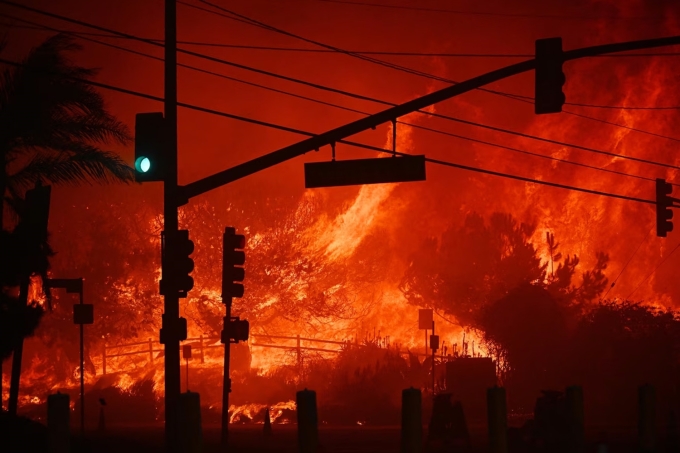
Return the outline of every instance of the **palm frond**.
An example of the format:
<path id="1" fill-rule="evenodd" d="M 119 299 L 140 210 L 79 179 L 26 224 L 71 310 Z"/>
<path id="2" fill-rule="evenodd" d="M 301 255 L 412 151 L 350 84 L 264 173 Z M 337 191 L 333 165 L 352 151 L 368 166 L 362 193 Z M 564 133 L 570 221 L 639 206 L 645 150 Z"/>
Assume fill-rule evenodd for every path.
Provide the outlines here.
<path id="1" fill-rule="evenodd" d="M 90 183 L 94 181 L 106 183 L 119 182 L 130 182 L 134 180 L 134 171 L 116 154 L 83 144 L 72 144 L 68 147 L 76 153 L 59 153 L 55 155 L 37 154 L 30 162 L 15 173 L 8 176 L 8 186 L 13 190 L 18 191 L 32 186 L 36 180 L 41 178 L 54 184 L 71 184 Z"/>
<path id="2" fill-rule="evenodd" d="M 65 35 L 55 35 L 31 51 L 21 67 L 3 72 L 0 78 L 0 132 L 0 145 L 9 155 L 22 153 L 30 147 L 52 148 L 52 141 L 62 142 L 67 139 L 76 142 L 88 142 L 103 143 L 113 141 L 123 144 L 128 143 L 131 138 L 127 127 L 106 111 L 103 98 L 94 88 L 84 82 L 96 74 L 96 70 L 80 67 L 70 62 L 64 53 L 81 48 Z"/>

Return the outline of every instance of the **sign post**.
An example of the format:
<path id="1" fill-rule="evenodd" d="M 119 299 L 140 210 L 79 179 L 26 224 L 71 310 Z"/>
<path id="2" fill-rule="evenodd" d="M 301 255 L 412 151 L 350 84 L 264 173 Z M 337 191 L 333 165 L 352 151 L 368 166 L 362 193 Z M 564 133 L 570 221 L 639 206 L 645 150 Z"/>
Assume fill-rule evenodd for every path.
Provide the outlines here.
<path id="1" fill-rule="evenodd" d="M 186 372 L 186 387 L 188 393 L 189 391 L 189 366 L 188 362 L 192 357 L 192 348 L 190 344 L 182 346 L 182 353 L 184 360 L 185 358 Z"/>
<path id="2" fill-rule="evenodd" d="M 425 330 L 425 353 L 427 356 L 428 350 L 428 330 L 433 324 L 433 309 L 419 309 L 419 318 L 418 325 L 420 330 Z"/>
<path id="3" fill-rule="evenodd" d="M 80 421 L 81 435 L 84 435 L 85 427 L 85 406 L 84 395 L 85 391 L 84 380 L 84 324 L 93 324 L 93 304 L 84 304 L 83 279 L 82 278 L 64 279 L 48 279 L 46 282 L 46 287 L 51 288 L 60 288 L 65 289 L 67 293 L 79 294 L 79 304 L 73 304 L 73 320 L 74 324 L 79 325 L 80 335 L 80 393 L 81 419 Z"/>

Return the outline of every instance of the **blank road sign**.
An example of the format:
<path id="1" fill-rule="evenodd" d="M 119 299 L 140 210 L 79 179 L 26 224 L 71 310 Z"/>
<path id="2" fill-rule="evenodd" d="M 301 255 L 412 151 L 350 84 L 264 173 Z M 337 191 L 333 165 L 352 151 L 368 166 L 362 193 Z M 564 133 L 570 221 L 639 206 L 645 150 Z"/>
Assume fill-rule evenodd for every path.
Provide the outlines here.
<path id="1" fill-rule="evenodd" d="M 426 177 L 425 170 L 425 155 L 410 155 L 408 156 L 321 162 L 305 163 L 304 167 L 305 173 L 305 188 L 329 187 L 355 185 L 424 181 Z"/>
<path id="2" fill-rule="evenodd" d="M 418 320 L 419 329 L 424 330 L 428 330 L 432 329 L 433 319 L 433 309 L 420 309 L 419 312 L 419 322 Z"/>

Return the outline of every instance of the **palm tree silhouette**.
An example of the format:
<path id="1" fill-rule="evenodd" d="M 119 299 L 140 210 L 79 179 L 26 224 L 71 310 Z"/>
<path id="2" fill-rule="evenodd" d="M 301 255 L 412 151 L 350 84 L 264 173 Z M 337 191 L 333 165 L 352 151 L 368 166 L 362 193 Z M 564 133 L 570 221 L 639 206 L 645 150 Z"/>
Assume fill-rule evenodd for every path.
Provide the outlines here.
<path id="1" fill-rule="evenodd" d="M 75 184 L 87 182 L 129 182 L 134 180 L 133 169 L 111 151 L 102 150 L 101 146 L 112 142 L 123 145 L 129 143 L 131 138 L 127 127 L 107 111 L 102 96 L 87 82 L 96 74 L 96 70 L 84 68 L 73 64 L 66 56 L 66 52 L 81 49 L 67 36 L 61 34 L 50 38 L 31 50 L 19 66 L 7 68 L 0 74 L 0 192 L 7 203 L 21 198 L 21 194 L 38 180 L 56 184 Z M 4 43 L 0 43 L 0 53 L 4 47 Z"/>
<path id="2" fill-rule="evenodd" d="M 127 127 L 106 110 L 103 97 L 87 82 L 96 74 L 96 70 L 84 68 L 74 64 L 67 57 L 67 52 L 81 49 L 69 36 L 59 34 L 48 39 L 30 51 L 25 59 L 17 65 L 12 65 L 0 72 L 0 205 L 0 232 L 3 239 L 0 243 L 0 259 L 15 261 L 18 253 L 8 253 L 14 240 L 10 236 L 20 233 L 19 228 L 12 232 L 4 231 L 5 210 L 18 220 L 17 224 L 21 226 L 23 193 L 34 184 L 44 182 L 57 185 L 64 184 L 130 182 L 134 180 L 134 171 L 118 155 L 101 147 L 111 143 L 122 145 L 128 144 L 131 138 Z M 12 344 L 33 332 L 39 321 L 41 310 L 31 310 L 22 303 L 13 310 L 8 309 L 20 300 L 3 294 L 0 303 L 3 312 L 16 314 L 15 320 L 4 320 L 23 327 L 17 330 L 16 335 L 3 335 L 3 358 L 7 356 L 8 349 L 14 349 Z M 4 262 L 0 279 L 0 286 L 12 286 L 10 275 L 5 270 L 12 267 L 12 263 Z M 21 346 L 17 346 L 18 360 L 15 364 L 20 369 Z M 50 257 L 48 245 L 43 259 Z M 0 44 L 1 54 L 6 44 L 4 40 Z"/>

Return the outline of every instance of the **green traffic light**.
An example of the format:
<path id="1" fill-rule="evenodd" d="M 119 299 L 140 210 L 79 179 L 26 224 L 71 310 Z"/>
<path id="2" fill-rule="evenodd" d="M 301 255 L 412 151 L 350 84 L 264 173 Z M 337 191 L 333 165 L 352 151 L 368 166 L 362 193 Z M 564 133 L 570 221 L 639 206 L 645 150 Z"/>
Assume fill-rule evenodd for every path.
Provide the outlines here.
<path id="1" fill-rule="evenodd" d="M 142 156 L 137 159 L 135 163 L 135 169 L 139 172 L 144 173 L 148 172 L 151 166 L 151 162 L 150 162 L 149 158 Z"/>

